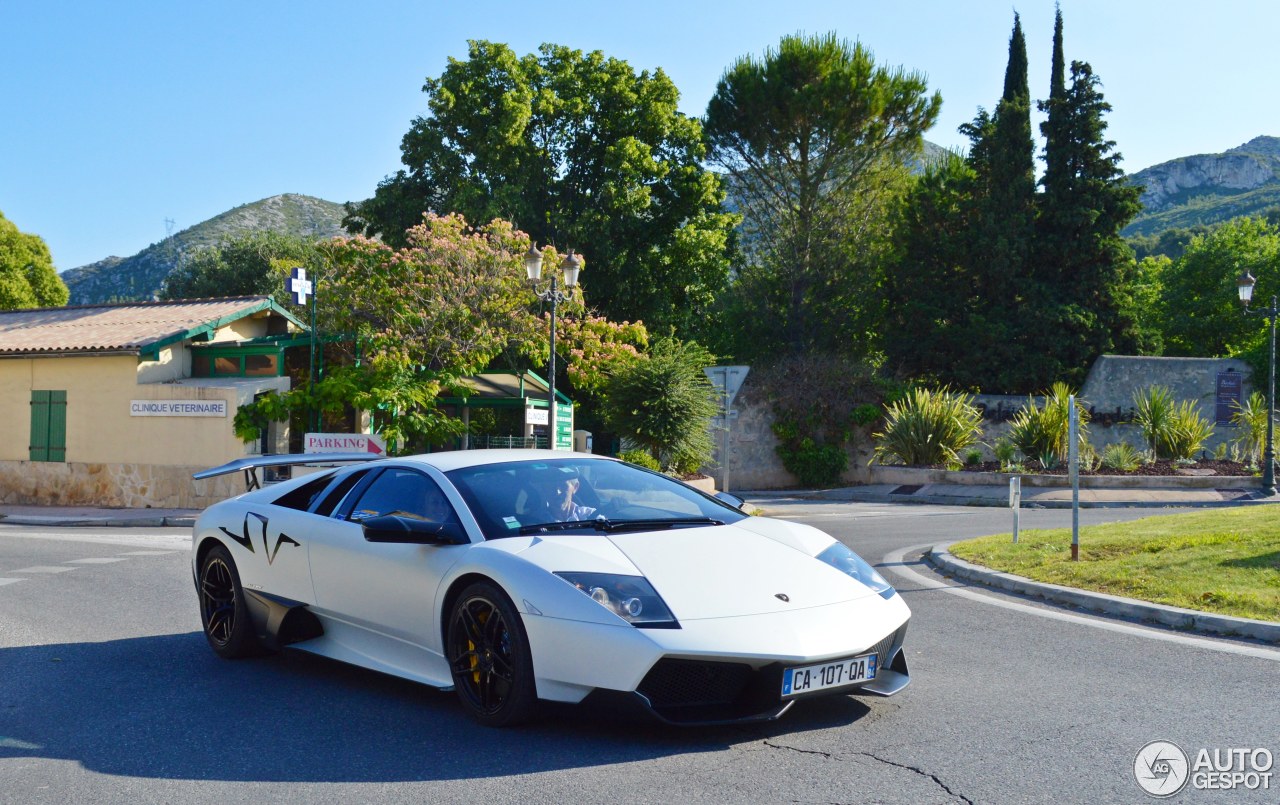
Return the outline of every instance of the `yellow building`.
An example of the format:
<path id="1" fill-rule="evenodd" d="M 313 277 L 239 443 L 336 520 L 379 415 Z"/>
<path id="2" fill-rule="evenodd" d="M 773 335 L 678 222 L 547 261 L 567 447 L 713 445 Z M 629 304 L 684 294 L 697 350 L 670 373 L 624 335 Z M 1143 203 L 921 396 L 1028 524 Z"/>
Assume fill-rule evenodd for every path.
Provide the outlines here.
<path id="1" fill-rule="evenodd" d="M 299 343 L 302 324 L 268 297 L 236 298 L 71 307 L 0 312 L 0 504 L 38 504 L 199 508 L 243 490 L 238 476 L 194 482 L 190 473 L 286 443 L 282 426 L 267 435 L 262 443 L 246 444 L 234 435 L 232 422 L 238 407 L 269 391 L 287 391 L 291 382 L 284 372 L 284 350 Z"/>

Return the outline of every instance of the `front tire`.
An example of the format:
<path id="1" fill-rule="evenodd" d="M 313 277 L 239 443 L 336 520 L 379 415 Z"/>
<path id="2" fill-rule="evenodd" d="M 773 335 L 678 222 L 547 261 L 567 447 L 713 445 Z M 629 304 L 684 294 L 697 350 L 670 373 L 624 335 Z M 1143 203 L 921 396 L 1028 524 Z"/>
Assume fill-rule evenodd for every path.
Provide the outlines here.
<path id="1" fill-rule="evenodd" d="M 235 564 L 228 550 L 222 544 L 209 549 L 200 565 L 199 580 L 199 598 L 202 622 L 206 639 L 215 653 L 224 658 L 233 659 L 261 653 L 261 649 L 253 632 L 243 591 Z"/>
<path id="2" fill-rule="evenodd" d="M 446 641 L 447 657 L 460 701 L 469 714 L 481 724 L 494 727 L 512 726 L 529 719 L 536 708 L 536 691 L 529 643 L 518 612 L 507 596 L 492 582 L 476 582 L 463 590 L 454 603 L 449 616 Z"/>

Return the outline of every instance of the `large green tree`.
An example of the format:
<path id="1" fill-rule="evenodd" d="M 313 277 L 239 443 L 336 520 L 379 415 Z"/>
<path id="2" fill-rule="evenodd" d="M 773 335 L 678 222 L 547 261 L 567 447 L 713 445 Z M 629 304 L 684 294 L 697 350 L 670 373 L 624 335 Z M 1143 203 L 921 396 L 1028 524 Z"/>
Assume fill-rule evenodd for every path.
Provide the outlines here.
<path id="1" fill-rule="evenodd" d="M 958 153 L 951 153 L 928 168 L 912 187 L 894 225 L 898 250 L 885 284 L 886 310 L 884 349 L 892 369 L 903 374 L 974 389 L 987 384 L 985 373 L 991 368 L 975 358 L 975 340 L 987 338 L 981 314 L 986 308 L 974 294 L 973 261 L 975 234 L 973 195 L 977 177 L 972 167 Z"/>
<path id="2" fill-rule="evenodd" d="M 920 152 L 922 133 L 934 123 L 942 103 L 938 93 L 929 94 L 923 74 L 877 66 L 868 48 L 828 35 L 785 37 L 762 57 L 743 56 L 725 72 L 708 107 L 705 124 L 711 159 L 729 173 L 745 217 L 748 264 L 740 271 L 735 319 L 759 324 L 744 351 L 760 354 L 814 350 L 869 350 L 878 328 L 876 303 L 888 210 L 903 181 L 903 166 Z"/>
<path id="3" fill-rule="evenodd" d="M 991 392 L 1030 393 L 1063 379 L 1079 384 L 1095 358 L 1107 352 L 1142 353 L 1159 349 L 1155 331 L 1140 320 L 1156 274 L 1151 264 L 1138 265 L 1119 233 L 1138 211 L 1138 191 L 1125 183 L 1112 142 L 1105 139 L 1105 113 L 1110 109 L 1088 64 L 1074 61 L 1069 87 L 1064 76 L 1061 14 L 1056 17 L 1051 94 L 1039 107 L 1049 115 L 1041 130 L 1046 139 L 1044 193 L 1035 193 L 1024 37 L 1016 14 L 1002 96 L 993 115 L 982 112 L 962 129 L 971 139 L 966 175 L 953 169 L 925 178 L 917 185 L 898 231 L 898 264 L 889 283 L 893 327 L 909 331 L 887 340 L 888 357 L 899 370 L 924 374 L 938 381 Z"/>
<path id="4" fill-rule="evenodd" d="M 65 306 L 70 292 L 53 267 L 51 254 L 45 241 L 38 235 L 23 233 L 0 212 L 0 310 L 41 307 Z"/>
<path id="5" fill-rule="evenodd" d="M 1137 320 L 1123 302 L 1125 282 L 1131 278 L 1132 252 L 1119 233 L 1140 212 L 1139 189 L 1126 182 L 1113 141 L 1105 139 L 1105 115 L 1112 107 L 1103 99 L 1099 80 L 1088 63 L 1072 61 L 1071 82 L 1065 93 L 1047 102 L 1051 121 L 1046 120 L 1046 164 L 1057 166 L 1054 177 L 1046 173 L 1039 214 L 1037 250 L 1045 281 L 1052 288 L 1054 312 L 1045 322 L 1056 330 L 1056 350 L 1064 371 L 1059 376 L 1079 383 L 1093 360 L 1105 353 L 1135 354 L 1144 349 Z"/>
<path id="6" fill-rule="evenodd" d="M 392 247 L 407 245 L 406 231 L 422 221 L 423 212 L 459 213 L 478 223 L 500 217 L 513 221 L 538 243 L 578 249 L 587 259 L 591 278 L 586 300 L 611 320 L 642 320 L 651 327 L 695 330 L 728 278 L 728 243 L 736 218 L 722 210 L 723 192 L 718 177 L 701 166 L 705 156 L 700 123 L 678 112 L 678 89 L 662 70 L 637 72 L 624 61 L 549 43 L 521 58 L 504 44 L 471 40 L 466 60 L 451 59 L 442 76 L 425 81 L 428 114 L 415 120 L 402 142 L 403 169 L 380 184 L 372 200 L 348 206 L 348 231 L 379 236 Z"/>
<path id="7" fill-rule="evenodd" d="M 165 278 L 160 295 L 165 300 L 248 295 L 273 295 L 282 301 L 288 296 L 280 276 L 280 268 L 286 266 L 303 266 L 313 273 L 317 255 L 315 243 L 304 239 L 269 231 L 255 231 L 236 234 L 217 245 L 201 248 Z"/>
<path id="8" fill-rule="evenodd" d="M 890 319 L 885 351 L 896 369 L 965 388 L 1012 391 L 1039 386 L 1053 371 L 1042 330 L 1036 318 L 1047 302 L 1034 258 L 1035 208 L 1034 143 L 1031 132 L 1026 47 L 1019 16 L 1015 13 L 1003 88 L 994 116 L 981 109 L 973 122 L 960 127 L 972 143 L 964 161 L 955 156 L 932 169 L 915 185 L 897 229 L 898 262 L 887 283 Z"/>
<path id="9" fill-rule="evenodd" d="M 1239 354 L 1254 348 L 1261 341 L 1263 328 L 1257 318 L 1247 318 L 1242 314 L 1236 288 L 1238 275 L 1246 269 L 1258 279 L 1254 298 L 1262 305 L 1268 304 L 1271 295 L 1280 294 L 1280 229 L 1260 218 L 1242 218 L 1230 222 L 1205 235 L 1195 236 L 1179 259 L 1166 266 L 1161 273 L 1162 292 L 1159 305 L 1166 355 L 1212 357 Z"/>

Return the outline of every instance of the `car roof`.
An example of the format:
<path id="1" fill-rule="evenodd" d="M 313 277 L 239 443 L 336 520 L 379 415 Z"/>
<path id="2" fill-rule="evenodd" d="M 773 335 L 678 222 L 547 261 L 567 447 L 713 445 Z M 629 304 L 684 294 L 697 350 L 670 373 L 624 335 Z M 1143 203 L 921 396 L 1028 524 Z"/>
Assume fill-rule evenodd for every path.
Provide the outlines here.
<path id="1" fill-rule="evenodd" d="M 401 457 L 392 460 L 430 465 L 443 472 L 469 467 L 510 462 L 544 462 L 550 460 L 584 460 L 617 461 L 608 457 L 585 453 L 539 449 L 478 449 L 440 452 Z"/>

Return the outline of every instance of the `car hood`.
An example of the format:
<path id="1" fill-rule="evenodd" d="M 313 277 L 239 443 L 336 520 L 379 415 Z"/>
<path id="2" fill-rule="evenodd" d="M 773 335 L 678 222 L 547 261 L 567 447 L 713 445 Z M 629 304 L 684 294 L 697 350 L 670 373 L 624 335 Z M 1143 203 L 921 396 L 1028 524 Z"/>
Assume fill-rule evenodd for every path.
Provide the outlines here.
<path id="1" fill-rule="evenodd" d="M 854 600 L 876 594 L 839 570 L 815 559 L 814 555 L 833 542 L 830 537 L 806 526 L 761 518 L 749 518 L 734 524 L 701 528 L 680 528 L 663 531 L 584 536 L 566 535 L 533 540 L 520 554 L 551 572 L 566 571 L 619 573 L 645 576 L 680 621 L 771 613 L 789 612 Z"/>

